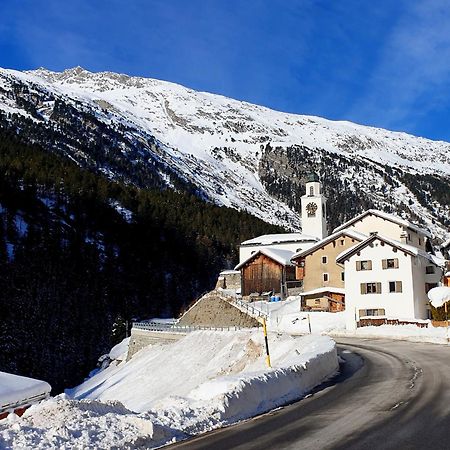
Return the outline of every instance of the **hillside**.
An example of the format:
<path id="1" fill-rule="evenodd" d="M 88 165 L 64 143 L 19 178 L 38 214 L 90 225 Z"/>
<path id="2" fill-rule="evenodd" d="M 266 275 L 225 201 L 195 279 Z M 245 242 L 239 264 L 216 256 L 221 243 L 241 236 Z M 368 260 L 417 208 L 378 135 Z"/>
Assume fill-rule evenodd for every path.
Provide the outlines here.
<path id="1" fill-rule="evenodd" d="M 444 237 L 450 225 L 450 144 L 345 122 L 335 122 L 320 118 L 283 113 L 216 95 L 195 91 L 173 83 L 112 73 L 92 73 L 78 67 L 57 73 L 42 69 L 26 73 L 7 70 L 0 70 L 0 121 L 4 128 L 19 130 L 22 138 L 45 146 L 109 177 L 142 187 L 173 188 L 194 194 L 217 204 L 244 210 L 267 221 L 297 230 L 301 227 L 298 211 L 305 175 L 312 170 L 319 172 L 323 179 L 330 206 L 330 223 L 331 229 L 369 206 L 396 213 L 429 229 L 439 238 Z"/>
<path id="2" fill-rule="evenodd" d="M 80 382 L 114 341 L 124 336 L 124 320 L 168 315 L 175 316 L 200 294 L 214 287 L 218 271 L 225 267 L 232 267 L 237 259 L 236 245 L 256 233 L 274 232 L 280 229 L 241 212 L 207 203 L 190 194 L 156 190 L 139 189 L 82 169 L 75 163 L 35 145 L 25 145 L 13 134 L 0 130 L 0 318 L 0 370 L 30 376 L 50 382 L 55 392 Z"/>

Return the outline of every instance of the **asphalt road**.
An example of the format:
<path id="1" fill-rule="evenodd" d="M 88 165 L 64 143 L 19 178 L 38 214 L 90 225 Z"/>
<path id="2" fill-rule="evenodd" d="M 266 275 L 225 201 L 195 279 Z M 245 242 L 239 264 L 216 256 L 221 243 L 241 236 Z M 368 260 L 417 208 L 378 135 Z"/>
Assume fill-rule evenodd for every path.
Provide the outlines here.
<path id="1" fill-rule="evenodd" d="M 278 410 L 236 425 L 214 431 L 168 447 L 172 449 L 210 450 L 317 449 L 450 449 L 450 347 L 397 341 L 361 339 L 338 339 L 338 349 L 345 362 L 341 367 L 341 374 L 329 383 L 320 387 L 313 395 Z"/>

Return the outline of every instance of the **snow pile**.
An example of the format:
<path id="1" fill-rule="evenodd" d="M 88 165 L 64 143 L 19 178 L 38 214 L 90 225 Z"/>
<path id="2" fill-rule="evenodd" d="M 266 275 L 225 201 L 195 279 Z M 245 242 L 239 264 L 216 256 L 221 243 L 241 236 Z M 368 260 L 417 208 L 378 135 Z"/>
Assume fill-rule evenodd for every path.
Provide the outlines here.
<path id="1" fill-rule="evenodd" d="M 450 301 L 450 287 L 442 286 L 437 286 L 439 287 L 432 288 L 428 293 L 428 298 L 430 299 L 431 303 L 435 308 L 442 307 L 446 302 Z"/>
<path id="2" fill-rule="evenodd" d="M 298 337 L 270 334 L 269 339 L 273 369 L 266 368 L 264 358 L 264 340 L 261 330 L 226 332 L 201 331 L 192 333 L 175 343 L 166 345 L 156 344 L 137 353 L 131 361 L 107 368 L 67 393 L 69 397 L 60 396 L 31 409 L 20 419 L 0 421 L 0 438 L 9 445 L 38 448 L 60 447 L 70 441 L 71 446 L 104 448 L 142 445 L 149 448 L 251 417 L 300 398 L 323 381 L 337 372 L 338 364 L 335 342 L 330 338 L 323 336 L 308 336 Z"/>
<path id="3" fill-rule="evenodd" d="M 64 394 L 40 404 L 33 406 L 20 419 L 15 415 L 9 415 L 7 419 L 0 421 L 0 448 L 7 448 L 33 449 L 90 448 L 107 449 L 114 448 L 131 448 L 163 445 L 172 436 L 172 431 L 153 423 L 150 419 L 139 416 L 126 409 L 118 402 L 103 403 L 91 400 L 82 402 L 70 400 Z"/>
<path id="4" fill-rule="evenodd" d="M 119 360 L 121 361 L 126 359 L 128 351 L 128 347 L 130 338 L 129 337 L 124 339 L 119 343 L 111 349 L 108 355 L 111 360 Z"/>

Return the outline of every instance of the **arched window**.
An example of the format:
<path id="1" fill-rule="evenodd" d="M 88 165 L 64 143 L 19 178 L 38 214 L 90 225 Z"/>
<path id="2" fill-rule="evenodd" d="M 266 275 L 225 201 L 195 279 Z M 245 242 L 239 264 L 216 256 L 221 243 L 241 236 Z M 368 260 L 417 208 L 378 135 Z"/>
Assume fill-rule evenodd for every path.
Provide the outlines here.
<path id="1" fill-rule="evenodd" d="M 314 187 L 312 186 L 310 186 L 310 191 L 309 195 L 312 196 L 314 195 Z"/>

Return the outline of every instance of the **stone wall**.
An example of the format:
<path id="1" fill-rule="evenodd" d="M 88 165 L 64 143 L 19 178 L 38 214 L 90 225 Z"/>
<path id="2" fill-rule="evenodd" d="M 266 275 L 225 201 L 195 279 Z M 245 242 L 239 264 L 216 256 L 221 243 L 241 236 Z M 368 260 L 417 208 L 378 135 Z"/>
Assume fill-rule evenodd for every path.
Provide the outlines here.
<path id="1" fill-rule="evenodd" d="M 165 332 L 151 331 L 133 328 L 132 327 L 127 357 L 127 361 L 131 359 L 133 355 L 145 347 L 152 344 L 166 344 L 170 343 L 175 342 L 184 337 L 187 334 L 180 332 L 173 332 L 175 333 Z"/>
<path id="2" fill-rule="evenodd" d="M 214 327 L 240 327 L 244 328 L 257 327 L 258 323 L 255 319 L 244 313 L 226 301 L 226 297 L 218 291 L 212 291 L 205 295 L 186 312 L 179 320 L 179 325 L 209 326 Z"/>

